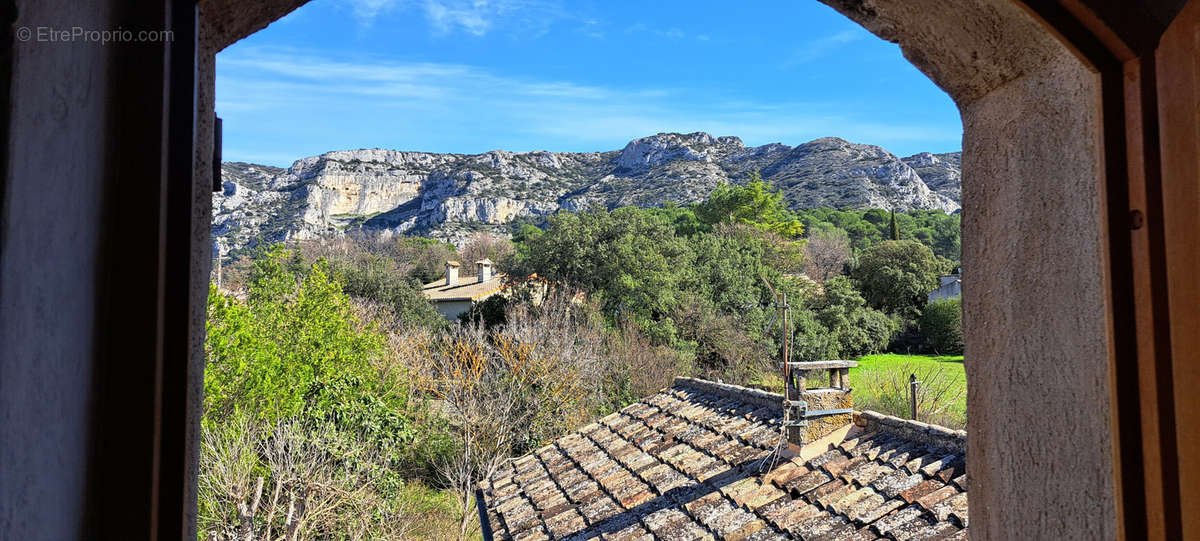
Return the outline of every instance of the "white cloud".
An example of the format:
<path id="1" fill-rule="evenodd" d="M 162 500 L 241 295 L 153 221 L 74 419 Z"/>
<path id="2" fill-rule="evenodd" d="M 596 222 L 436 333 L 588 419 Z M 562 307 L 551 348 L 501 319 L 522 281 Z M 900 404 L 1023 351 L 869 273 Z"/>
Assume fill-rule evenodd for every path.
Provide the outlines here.
<path id="1" fill-rule="evenodd" d="M 456 29 L 478 36 L 485 35 L 492 26 L 494 17 L 501 14 L 485 1 L 455 2 L 440 0 L 426 0 L 424 4 L 425 13 L 436 32 L 446 35 Z"/>
<path id="2" fill-rule="evenodd" d="M 399 0 L 348 0 L 355 17 L 363 26 L 369 26 L 373 24 L 377 16 L 394 8 L 399 4 Z"/>
<path id="3" fill-rule="evenodd" d="M 340 141 L 336 146 L 353 143 L 365 146 L 399 145 L 410 150 L 477 151 L 459 146 L 432 148 L 433 140 L 449 146 L 467 134 L 485 133 L 494 146 L 520 151 L 512 141 L 533 141 L 549 150 L 609 150 L 637 137 L 665 131 L 705 131 L 718 135 L 738 135 L 751 145 L 779 141 L 794 145 L 822 136 L 837 135 L 853 141 L 880 144 L 939 142 L 960 136 L 924 119 L 890 122 L 862 112 L 854 104 L 835 101 L 761 104 L 718 89 L 633 87 L 587 84 L 564 80 L 516 77 L 469 65 L 340 58 L 300 49 L 239 49 L 218 55 L 217 110 L 240 125 L 261 125 L 264 134 L 279 128 L 271 124 L 282 121 L 301 124 L 304 130 Z M 395 133 L 410 134 L 400 143 L 384 137 Z M 266 154 L 270 149 L 242 148 Z"/>
<path id="4" fill-rule="evenodd" d="M 553 23 L 569 16 L 555 0 L 345 0 L 360 24 L 365 27 L 371 27 L 379 16 L 395 10 L 410 10 L 423 14 L 435 35 L 448 35 L 460 32 L 476 36 L 483 36 L 492 31 L 503 27 L 521 35 L 539 35 L 545 33 Z"/>
<path id="5" fill-rule="evenodd" d="M 793 66 L 806 63 L 820 59 L 835 51 L 841 46 L 861 39 L 869 35 L 864 29 L 856 27 L 838 32 L 834 34 L 811 40 L 784 62 L 784 66 Z"/>

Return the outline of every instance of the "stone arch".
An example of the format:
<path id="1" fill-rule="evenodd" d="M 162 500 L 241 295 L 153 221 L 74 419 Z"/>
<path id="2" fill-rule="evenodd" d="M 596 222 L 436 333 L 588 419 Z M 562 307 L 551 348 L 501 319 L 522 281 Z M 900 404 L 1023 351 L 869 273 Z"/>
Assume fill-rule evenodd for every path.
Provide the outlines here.
<path id="1" fill-rule="evenodd" d="M 1105 199 L 1099 74 L 1038 19 L 1012 0 L 820 0 L 885 40 L 899 44 L 906 58 L 955 99 L 963 119 L 964 301 L 970 419 L 968 459 L 974 537 L 984 539 L 1039 538 L 1113 538 L 1118 532 L 1112 419 L 1113 371 L 1112 333 L 1107 296 Z M 215 53 L 304 4 L 306 0 L 266 0 L 259 2 L 200 0 L 199 61 L 196 170 L 199 179 L 211 174 Z M 197 192 L 195 224 L 210 224 L 208 193 Z"/>

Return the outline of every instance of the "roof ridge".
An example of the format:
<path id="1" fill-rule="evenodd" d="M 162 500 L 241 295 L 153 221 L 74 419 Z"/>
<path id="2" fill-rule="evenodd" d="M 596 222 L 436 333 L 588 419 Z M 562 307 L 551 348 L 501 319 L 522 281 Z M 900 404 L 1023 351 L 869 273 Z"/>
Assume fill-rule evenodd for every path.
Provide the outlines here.
<path id="1" fill-rule="evenodd" d="M 933 446 L 951 449 L 965 453 L 967 442 L 967 432 L 963 430 L 954 430 L 938 425 L 892 416 L 869 410 L 856 412 L 855 423 L 867 429 L 894 435 L 907 439 L 921 442 Z"/>
<path id="2" fill-rule="evenodd" d="M 967 432 L 963 430 L 955 430 L 938 425 L 892 416 L 869 410 L 856 411 L 855 420 L 861 426 L 939 447 L 966 451 Z M 782 408 L 783 395 L 754 388 L 690 377 L 676 377 L 673 386 L 686 387 L 700 391 L 736 399 L 746 402 L 769 407 Z"/>
<path id="3" fill-rule="evenodd" d="M 725 396 L 760 405 L 782 408 L 783 395 L 748 387 L 688 377 L 676 377 L 673 386 L 681 386 L 688 387 L 713 394 Z"/>

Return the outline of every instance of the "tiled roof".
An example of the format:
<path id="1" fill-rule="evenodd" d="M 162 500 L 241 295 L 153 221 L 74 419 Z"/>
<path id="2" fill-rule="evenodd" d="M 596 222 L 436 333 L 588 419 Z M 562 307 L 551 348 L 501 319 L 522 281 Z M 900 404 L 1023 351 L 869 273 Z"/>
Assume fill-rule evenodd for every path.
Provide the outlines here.
<path id="1" fill-rule="evenodd" d="M 680 377 L 673 386 L 509 463 L 481 486 L 495 539 L 863 539 L 966 539 L 968 518 L 965 467 L 965 433 L 867 412 L 856 414 L 856 425 L 825 442 L 810 444 L 795 458 L 782 458 L 774 452 L 781 439 L 780 395 Z"/>
<path id="2" fill-rule="evenodd" d="M 451 286 L 446 286 L 444 278 L 423 286 L 422 290 L 426 297 L 434 301 L 467 300 L 477 300 L 489 296 L 494 293 L 501 290 L 509 284 L 505 275 L 497 275 L 484 282 L 478 282 L 475 276 L 471 276 L 460 278 L 459 282 Z"/>

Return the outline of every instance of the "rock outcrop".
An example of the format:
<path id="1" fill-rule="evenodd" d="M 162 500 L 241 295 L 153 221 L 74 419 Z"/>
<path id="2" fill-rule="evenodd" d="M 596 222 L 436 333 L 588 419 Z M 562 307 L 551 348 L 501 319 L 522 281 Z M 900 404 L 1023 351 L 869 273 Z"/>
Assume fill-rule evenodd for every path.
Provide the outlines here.
<path id="1" fill-rule="evenodd" d="M 229 251 L 264 242 L 339 233 L 355 228 L 460 239 L 479 229 L 502 230 L 513 218 L 545 215 L 561 210 L 661 205 L 667 201 L 684 204 L 703 200 L 720 183 L 744 183 L 755 170 L 783 192 L 792 207 L 884 208 L 958 210 L 961 187 L 960 154 L 919 154 L 902 160 L 878 146 L 851 143 L 837 138 L 822 138 L 793 147 L 777 143 L 748 148 L 738 137 L 714 137 L 706 133 L 678 134 L 670 133 L 633 140 L 620 151 L 594 153 L 512 152 L 494 151 L 476 155 L 441 154 L 374 149 L 332 152 L 299 160 L 287 169 L 236 162 L 221 164 L 225 189 L 213 199 L 213 234 Z"/>

